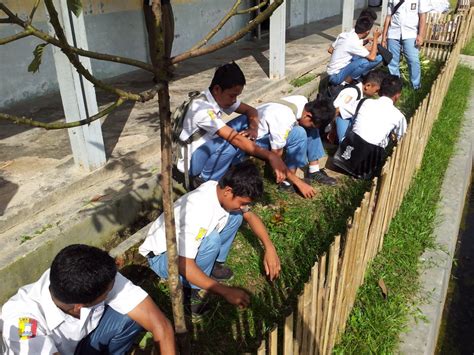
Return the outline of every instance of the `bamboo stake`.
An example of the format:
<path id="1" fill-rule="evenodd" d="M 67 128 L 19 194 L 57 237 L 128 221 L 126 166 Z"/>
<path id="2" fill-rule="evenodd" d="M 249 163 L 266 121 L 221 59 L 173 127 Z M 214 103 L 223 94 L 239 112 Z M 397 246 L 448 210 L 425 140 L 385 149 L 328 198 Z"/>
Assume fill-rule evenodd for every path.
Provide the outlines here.
<path id="1" fill-rule="evenodd" d="M 319 310 L 317 309 L 318 299 L 318 284 L 319 268 L 319 264 L 316 262 L 312 269 L 311 285 L 312 289 L 311 315 L 310 320 L 310 329 L 309 352 L 310 355 L 315 354 L 318 346 L 317 343 L 318 339 L 316 337 L 316 315 Z"/>
<path id="2" fill-rule="evenodd" d="M 303 328 L 302 340 L 301 353 L 306 354 L 308 353 L 309 345 L 308 343 L 310 331 L 309 330 L 310 326 L 309 322 L 310 314 L 312 299 L 312 284 L 311 279 L 304 285 L 304 295 L 303 316 L 303 320 L 302 324 Z"/>
<path id="3" fill-rule="evenodd" d="M 259 348 L 258 347 L 257 355 L 266 355 L 266 345 L 265 340 L 262 340 L 262 341 Z"/>
<path id="4" fill-rule="evenodd" d="M 301 344 L 302 346 L 302 322 L 303 318 L 302 313 L 303 315 L 304 292 L 303 294 L 299 295 L 298 299 L 297 312 L 295 316 L 296 328 L 294 345 L 293 350 L 294 354 L 300 354 Z"/>
<path id="5" fill-rule="evenodd" d="M 326 253 L 321 258 L 319 265 L 318 290 L 318 295 L 316 321 L 316 336 L 318 347 L 318 353 L 322 353 L 322 325 L 324 317 L 324 308 L 323 303 L 325 300 L 325 288 L 324 288 L 326 277 Z"/>
<path id="6" fill-rule="evenodd" d="M 270 349 L 269 355 L 277 355 L 278 353 L 278 327 L 274 327 L 276 328 L 270 333 L 269 342 L 269 351 Z"/>
<path id="7" fill-rule="evenodd" d="M 293 313 L 290 314 L 290 315 L 286 317 L 284 329 L 284 355 L 293 355 L 293 330 L 294 320 Z"/>

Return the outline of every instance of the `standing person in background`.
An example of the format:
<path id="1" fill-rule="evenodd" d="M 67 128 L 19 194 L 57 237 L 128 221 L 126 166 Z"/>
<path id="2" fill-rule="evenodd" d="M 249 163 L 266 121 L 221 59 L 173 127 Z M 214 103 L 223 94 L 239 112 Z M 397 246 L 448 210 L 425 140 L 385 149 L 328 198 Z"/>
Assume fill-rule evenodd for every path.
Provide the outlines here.
<path id="1" fill-rule="evenodd" d="M 421 72 L 419 56 L 419 49 L 423 44 L 426 22 L 426 13 L 429 9 L 427 0 L 389 0 L 387 14 L 384 24 L 382 39 L 382 45 L 387 48 L 392 53 L 393 57 L 388 67 L 391 74 L 400 77 L 400 69 L 399 65 L 401 51 L 402 49 L 407 61 L 410 74 L 410 78 L 412 86 L 416 90 L 421 87 Z"/>

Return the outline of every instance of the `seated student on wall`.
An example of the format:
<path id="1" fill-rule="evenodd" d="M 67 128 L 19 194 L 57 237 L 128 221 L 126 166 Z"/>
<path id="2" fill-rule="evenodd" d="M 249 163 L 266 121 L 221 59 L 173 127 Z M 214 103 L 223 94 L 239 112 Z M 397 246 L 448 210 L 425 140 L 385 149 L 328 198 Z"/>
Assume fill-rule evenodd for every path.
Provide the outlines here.
<path id="1" fill-rule="evenodd" d="M 402 89 L 402 80 L 396 76 L 387 74 L 382 81 L 379 92 L 380 99 L 363 99 L 353 103 L 351 107 L 344 108 L 354 116 L 354 122 L 351 131 L 347 133 L 345 138 L 334 157 L 334 164 L 353 175 L 362 178 L 371 178 L 381 166 L 385 153 L 385 149 L 388 145 L 392 132 L 398 140 L 405 134 L 407 126 L 406 118 L 395 105 L 400 100 Z"/>
<path id="2" fill-rule="evenodd" d="M 358 79 L 375 67 L 382 61 L 382 57 L 377 54 L 377 43 L 380 33 L 377 28 L 374 32 L 373 42 L 370 51 L 364 47 L 363 40 L 368 37 L 373 25 L 373 21 L 371 17 L 359 17 L 356 22 L 355 28 L 348 32 L 342 32 L 327 50 L 332 55 L 327 67 L 327 71 L 330 85 L 336 85 L 348 83 Z"/>
<path id="3" fill-rule="evenodd" d="M 106 251 L 90 246 L 77 244 L 65 247 L 55 256 L 50 269 L 45 271 L 38 281 L 20 288 L 17 294 L 8 300 L 2 308 L 3 329 L 2 333 L 6 350 L 5 354 L 73 354 L 77 355 L 104 354 L 127 354 L 137 335 L 145 329 L 151 332 L 156 345 L 163 354 L 176 354 L 174 334 L 171 324 L 144 290 L 135 285 L 119 273 L 114 260 Z"/>
<path id="4" fill-rule="evenodd" d="M 362 77 L 362 81 L 354 85 L 346 85 L 336 98 L 333 104 L 336 110 L 336 127 L 339 144 L 343 141 L 347 131 L 351 126 L 353 122 L 353 115 L 344 108 L 353 106 L 355 102 L 359 100 L 363 97 L 367 98 L 375 96 L 379 91 L 381 83 L 385 75 L 384 71 L 378 70 L 373 70 Z"/>
<path id="5" fill-rule="evenodd" d="M 194 190 L 178 199 L 174 205 L 174 210 L 177 244 L 179 259 L 179 270 L 192 313 L 196 315 L 205 313 L 207 306 L 201 289 L 220 295 L 230 303 L 240 307 L 247 307 L 250 301 L 249 295 L 242 289 L 225 285 L 218 282 L 228 280 L 233 276 L 232 270 L 224 265 L 239 227 L 244 219 L 263 245 L 265 251 L 263 261 L 266 274 L 271 281 L 277 278 L 280 272 L 280 260 L 263 223 L 257 215 L 250 211 L 249 204 L 263 195 L 263 182 L 256 166 L 247 160 L 231 167 L 219 181 L 207 181 Z M 140 254 L 146 256 L 152 270 L 161 278 L 168 279 L 168 257 L 165 233 L 164 218 L 162 214 L 152 225 L 144 242 L 139 248 Z"/>
<path id="6" fill-rule="evenodd" d="M 232 163 L 239 149 L 250 155 L 268 161 L 276 173 L 277 182 L 282 181 L 286 176 L 287 169 L 280 157 L 273 153 L 259 147 L 254 141 L 257 137 L 258 115 L 256 109 L 239 101 L 237 97 L 241 94 L 246 82 L 245 76 L 237 64 L 233 62 L 219 67 L 214 74 L 210 87 L 192 102 L 184 119 L 182 132 L 180 138 L 183 142 L 191 138 L 192 142 L 187 145 L 189 161 L 185 163 L 182 158 L 178 163 L 178 169 L 184 172 L 184 163 L 189 164 L 189 174 L 193 179 L 193 186 L 197 187 L 200 183 L 210 180 L 219 180 L 224 174 Z M 249 130 L 238 133 L 226 124 L 222 119 L 223 113 L 230 114 L 234 112 L 241 113 L 247 117 L 249 124 Z"/>
<path id="7" fill-rule="evenodd" d="M 319 98 L 310 102 L 305 96 L 295 95 L 261 105 L 257 109 L 260 119 L 258 130 L 257 144 L 276 153 L 280 156 L 285 155 L 285 162 L 289 170 L 287 181 L 283 182 L 278 186 L 282 189 L 291 189 L 293 184 L 306 198 L 305 190 L 314 194 L 314 190 L 307 184 L 295 175 L 297 168 L 308 167 L 307 179 L 326 185 L 336 185 L 336 180 L 326 174 L 325 170 L 319 168 L 319 159 L 326 156 L 319 133 L 319 128 L 327 125 L 334 116 L 334 108 L 329 100 Z M 242 118 L 238 118 L 229 123 L 235 129 L 245 129 L 240 124 L 246 124 Z"/>

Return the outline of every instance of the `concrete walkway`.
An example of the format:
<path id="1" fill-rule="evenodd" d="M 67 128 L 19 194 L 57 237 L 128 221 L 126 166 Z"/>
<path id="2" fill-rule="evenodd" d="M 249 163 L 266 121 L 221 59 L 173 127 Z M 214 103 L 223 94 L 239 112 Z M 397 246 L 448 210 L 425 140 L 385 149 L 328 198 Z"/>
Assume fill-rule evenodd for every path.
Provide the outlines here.
<path id="1" fill-rule="evenodd" d="M 436 226 L 434 230 L 435 242 L 439 247 L 435 250 L 427 250 L 421 257 L 425 267 L 420 276 L 421 282 L 420 298 L 428 301 L 418 307 L 424 319 L 420 320 L 411 319 L 408 325 L 409 331 L 401 335 L 399 350 L 400 354 L 431 354 L 435 353 L 451 272 L 466 196 L 471 179 L 474 154 L 474 88 L 471 84 L 468 107 L 464 115 L 464 122 L 461 129 L 461 133 L 445 175 L 440 195 L 440 201 L 436 215 Z M 460 63 L 469 66 L 474 70 L 474 56 L 461 56 Z"/>
<path id="2" fill-rule="evenodd" d="M 106 166 L 91 173 L 79 170 L 74 165 L 66 130 L 52 131 L 36 129 L 0 122 L 0 242 L 2 249 L 0 256 L 0 277 L 3 283 L 0 293 L 0 304 L 19 286 L 36 278 L 48 265 L 59 249 L 68 244 L 80 242 L 103 246 L 109 244 L 111 234 L 134 222 L 139 212 L 158 204 L 157 176 L 160 170 L 160 152 L 159 125 L 157 119 L 157 101 L 143 103 L 128 103 L 101 121 L 108 160 Z M 212 54 L 182 63 L 176 68 L 175 78 L 170 87 L 172 107 L 183 101 L 188 91 L 205 89 L 209 84 L 216 66 L 234 60 L 239 64 L 246 75 L 248 81 L 241 99 L 251 104 L 256 104 L 291 93 L 295 88 L 288 84 L 290 80 L 310 71 L 317 75 L 323 73 L 329 56 L 326 49 L 340 31 L 341 16 L 321 20 L 312 24 L 289 30 L 287 34 L 286 59 L 286 78 L 281 80 L 268 80 L 268 39 L 240 42 Z M 58 95 L 17 105 L 8 109 L 9 113 L 53 121 L 62 118 L 61 102 Z M 120 88 L 140 92 L 153 86 L 148 73 L 137 71 L 117 78 L 113 83 Z M 115 98 L 106 93 L 98 92 L 99 106 L 105 106 Z M 32 271 L 29 257 L 34 257 L 36 267 Z"/>

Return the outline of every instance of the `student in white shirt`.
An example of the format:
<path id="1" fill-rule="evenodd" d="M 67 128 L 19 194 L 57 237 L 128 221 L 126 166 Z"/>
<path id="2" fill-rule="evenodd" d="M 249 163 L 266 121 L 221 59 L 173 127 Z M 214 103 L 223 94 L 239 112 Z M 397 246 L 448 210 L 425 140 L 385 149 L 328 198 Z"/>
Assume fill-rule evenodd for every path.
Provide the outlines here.
<path id="1" fill-rule="evenodd" d="M 384 24 L 382 39 L 382 45 L 387 48 L 392 53 L 393 57 L 388 66 L 389 70 L 392 75 L 400 76 L 400 70 L 399 66 L 401 50 L 402 50 L 407 60 L 410 76 L 411 84 L 415 90 L 420 88 L 421 84 L 421 72 L 419 56 L 419 49 L 423 43 L 426 23 L 426 12 L 431 11 L 427 0 L 405 0 L 396 10 L 395 8 L 402 0 L 389 0 L 388 4 L 387 15 Z"/>
<path id="2" fill-rule="evenodd" d="M 257 135 L 258 117 L 257 111 L 252 107 L 241 102 L 237 98 L 241 93 L 246 83 L 245 76 L 237 64 L 233 62 L 222 66 L 216 70 L 209 89 L 203 92 L 201 96 L 193 100 L 183 121 L 183 129 L 179 139 L 183 141 L 192 140 L 184 149 L 188 149 L 189 161 L 185 163 L 183 159 L 178 162 L 178 169 L 184 172 L 184 163 L 189 164 L 189 175 L 193 178 L 195 187 L 204 181 L 213 180 L 219 180 L 224 174 L 232 163 L 239 150 L 251 155 L 269 162 L 276 174 L 277 182 L 282 181 L 286 176 L 287 169 L 280 157 L 256 145 L 254 141 Z M 242 132 L 238 133 L 226 124 L 222 119 L 223 113 L 229 114 L 237 112 L 245 115 L 249 123 L 249 128 Z"/>
<path id="3" fill-rule="evenodd" d="M 367 38 L 373 26 L 373 21 L 371 17 L 365 16 L 357 18 L 355 28 L 348 32 L 341 33 L 329 48 L 328 52 L 332 55 L 327 67 L 327 71 L 330 85 L 338 85 L 344 82 L 349 83 L 360 78 L 363 75 L 378 65 L 382 60 L 382 56 L 377 54 L 377 43 L 380 33 L 377 28 L 374 32 L 373 42 L 370 51 L 364 47 L 363 40 Z"/>
<path id="4" fill-rule="evenodd" d="M 405 134 L 407 126 L 406 120 L 404 116 L 395 105 L 401 97 L 402 85 L 401 79 L 393 75 L 387 75 L 383 80 L 379 91 L 380 99 L 364 99 L 353 104 L 350 108 L 345 108 L 355 116 L 352 131 L 348 133 L 340 146 L 340 155 L 336 154 L 334 160 L 335 165 L 358 177 L 369 178 L 380 168 L 384 157 L 384 150 L 387 146 L 390 140 L 391 133 L 394 133 L 398 140 Z"/>
<path id="5" fill-rule="evenodd" d="M 173 327 L 145 291 L 135 285 L 118 273 L 114 259 L 107 252 L 91 246 L 77 244 L 68 246 L 60 251 L 54 259 L 51 266 L 37 282 L 20 288 L 17 294 L 5 303 L 2 309 L 3 329 L 2 333 L 4 342 L 7 348 L 6 354 L 36 354 L 40 355 L 55 354 L 65 354 L 86 355 L 103 353 L 118 354 L 126 354 L 139 332 L 145 329 L 152 332 L 154 340 L 162 354 L 176 354 Z"/>
<path id="6" fill-rule="evenodd" d="M 250 298 L 247 292 L 239 288 L 227 286 L 218 282 L 230 279 L 233 275 L 232 271 L 224 265 L 236 234 L 243 220 L 247 222 L 250 228 L 263 245 L 265 251 L 263 261 L 265 272 L 270 280 L 276 279 L 280 271 L 280 260 L 262 221 L 249 208 L 249 204 L 263 195 L 263 182 L 256 166 L 248 160 L 231 167 L 219 181 L 209 181 L 204 183 L 195 190 L 183 196 L 174 203 L 174 211 L 178 252 L 179 258 L 179 270 L 193 314 L 198 315 L 205 313 L 207 307 L 205 299 L 200 291 L 201 289 L 221 295 L 231 304 L 241 307 L 249 306 Z M 162 278 L 168 278 L 168 257 L 165 233 L 164 218 L 162 214 L 152 225 L 144 242 L 139 248 L 140 254 L 146 256 L 152 270 Z"/>
<path id="7" fill-rule="evenodd" d="M 343 141 L 347 131 L 353 122 L 353 117 L 351 113 L 344 108 L 353 106 L 355 102 L 359 100 L 363 97 L 373 97 L 378 93 L 382 81 L 385 75 L 385 73 L 380 70 L 373 70 L 362 77 L 362 81 L 353 86 L 346 86 L 335 99 L 333 104 L 336 110 L 336 126 L 339 143 Z"/>

